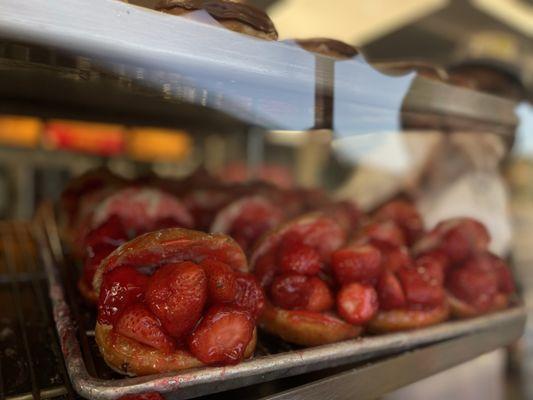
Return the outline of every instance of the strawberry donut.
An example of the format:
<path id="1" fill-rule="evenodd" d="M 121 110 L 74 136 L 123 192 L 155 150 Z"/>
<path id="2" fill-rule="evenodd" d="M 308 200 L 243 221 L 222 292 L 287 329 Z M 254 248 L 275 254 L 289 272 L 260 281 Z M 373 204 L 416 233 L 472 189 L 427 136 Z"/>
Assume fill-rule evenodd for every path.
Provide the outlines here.
<path id="1" fill-rule="evenodd" d="M 377 297 L 374 289 L 361 285 L 350 285 L 342 286 L 339 291 L 331 273 L 332 253 L 345 242 L 345 231 L 332 219 L 320 213 L 314 213 L 296 218 L 267 233 L 259 242 L 251 254 L 251 265 L 254 273 L 265 290 L 268 298 L 264 312 L 260 317 L 259 323 L 263 329 L 290 342 L 306 346 L 320 345 L 356 337 L 362 333 L 361 325 L 370 318 L 377 309 Z"/>
<path id="2" fill-rule="evenodd" d="M 87 214 L 85 230 L 79 229 L 84 233 L 80 235 L 81 246 L 84 250 L 84 262 L 83 273 L 78 283 L 79 290 L 84 298 L 90 303 L 96 304 L 98 298 L 92 286 L 92 282 L 96 269 L 101 261 L 110 253 L 124 242 L 146 232 L 171 227 L 191 227 L 193 223 L 192 218 L 180 201 L 165 192 L 149 187 L 128 187 L 115 192 L 109 195 L 102 200 Z"/>
<path id="3" fill-rule="evenodd" d="M 181 370 L 206 365 L 230 365 L 238 363 L 252 355 L 256 344 L 256 318 L 262 313 L 265 302 L 261 288 L 252 275 L 248 274 L 246 257 L 235 241 L 225 235 L 204 233 L 180 228 L 173 228 L 147 233 L 122 245 L 105 258 L 99 266 L 94 277 L 93 285 L 99 296 L 97 324 L 95 329 L 96 341 L 106 363 L 119 373 L 130 375 L 142 375 Z"/>
<path id="4" fill-rule="evenodd" d="M 485 226 L 478 221 L 471 218 L 454 218 L 440 223 L 415 244 L 414 249 L 418 254 L 433 255 L 438 254 L 442 261 L 446 266 L 446 288 L 448 300 L 453 316 L 459 318 L 473 317 L 506 308 L 515 289 L 513 279 L 509 268 L 503 260 L 488 251 L 490 236 Z"/>
<path id="5" fill-rule="evenodd" d="M 216 233 L 223 233 L 227 234 L 237 241 L 237 242 L 247 254 L 253 245 L 264 233 L 280 224 L 283 218 L 283 214 L 277 205 L 276 207 L 268 198 L 257 195 L 241 197 L 232 202 L 218 212 L 211 226 L 210 231 Z"/>

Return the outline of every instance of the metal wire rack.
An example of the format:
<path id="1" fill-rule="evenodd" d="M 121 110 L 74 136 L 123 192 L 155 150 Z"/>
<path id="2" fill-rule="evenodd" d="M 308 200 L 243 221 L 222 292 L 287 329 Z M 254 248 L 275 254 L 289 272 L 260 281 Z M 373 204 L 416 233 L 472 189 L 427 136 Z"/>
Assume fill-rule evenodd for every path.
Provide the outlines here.
<path id="1" fill-rule="evenodd" d="M 0 223 L 0 316 L 0 399 L 15 400 L 56 398 L 61 399 L 73 398 L 75 396 L 70 384 L 52 320 L 46 278 L 40 262 L 36 244 L 31 233 L 30 224 L 21 222 Z"/>

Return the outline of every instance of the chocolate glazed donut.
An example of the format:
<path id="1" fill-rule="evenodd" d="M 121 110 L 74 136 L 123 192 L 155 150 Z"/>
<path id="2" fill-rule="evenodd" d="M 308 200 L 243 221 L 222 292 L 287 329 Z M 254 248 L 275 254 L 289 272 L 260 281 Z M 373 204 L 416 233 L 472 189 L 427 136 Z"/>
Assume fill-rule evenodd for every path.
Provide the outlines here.
<path id="1" fill-rule="evenodd" d="M 204 10 L 222 25 L 233 31 L 268 40 L 277 40 L 278 34 L 274 25 L 271 20 L 265 12 L 251 5 L 237 2 L 220 0 L 216 1 L 212 0 L 163 0 L 156 6 L 156 10 L 175 15 L 184 15 L 190 12 L 200 10 Z"/>

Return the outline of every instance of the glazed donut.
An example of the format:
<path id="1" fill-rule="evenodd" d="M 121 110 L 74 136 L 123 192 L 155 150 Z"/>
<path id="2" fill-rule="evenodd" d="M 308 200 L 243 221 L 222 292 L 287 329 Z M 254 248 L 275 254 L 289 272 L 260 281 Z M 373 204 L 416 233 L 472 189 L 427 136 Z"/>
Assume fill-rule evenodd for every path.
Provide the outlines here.
<path id="1" fill-rule="evenodd" d="M 146 233 L 122 245 L 101 262 L 94 277 L 93 285 L 99 296 L 98 317 L 95 330 L 96 340 L 105 362 L 113 369 L 121 374 L 138 375 L 174 371 L 206 365 L 223 365 L 234 364 L 252 355 L 256 344 L 255 318 L 262 312 L 264 301 L 261 289 L 252 276 L 244 272 L 248 269 L 245 255 L 238 245 L 229 236 L 175 228 Z"/>

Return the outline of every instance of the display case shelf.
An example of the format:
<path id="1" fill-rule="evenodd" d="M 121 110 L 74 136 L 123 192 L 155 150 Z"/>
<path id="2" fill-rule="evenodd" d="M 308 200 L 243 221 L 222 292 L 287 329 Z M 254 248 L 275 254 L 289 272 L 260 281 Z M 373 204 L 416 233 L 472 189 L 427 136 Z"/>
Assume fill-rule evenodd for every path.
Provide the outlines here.
<path id="1" fill-rule="evenodd" d="M 165 14 L 113 0 L 93 0 L 89 8 L 83 0 L 67 0 L 60 2 L 41 0 L 23 3 L 15 0 L 5 0 L 0 17 L 0 35 L 6 43 L 29 43 L 83 60 L 93 69 L 113 77 L 120 87 L 104 79 L 84 79 L 29 63 L 2 68 L 0 91 L 9 109 L 38 104 L 33 112 L 50 113 L 93 113 L 101 118 L 120 117 L 125 114 L 134 119 L 157 117 L 164 123 L 182 121 L 186 124 L 194 113 L 184 102 L 217 110 L 250 124 L 268 129 L 305 130 L 318 126 L 331 128 L 340 135 L 401 130 L 404 116 L 423 113 L 435 116 L 431 123 L 440 128 L 439 116 L 445 116 L 450 121 L 468 121 L 468 126 L 483 130 L 513 131 L 515 124 L 514 103 L 492 96 L 418 77 L 413 72 L 398 76 L 389 76 L 377 71 L 360 56 L 350 60 L 336 60 L 305 51 L 293 43 L 264 41 L 224 29 L 212 24 L 197 21 L 205 16 L 185 18 Z M 316 110 L 315 93 L 325 93 L 333 99 L 332 110 Z M 212 124 L 222 128 L 227 122 L 221 121 Z M 206 120 L 200 115 L 197 120 Z"/>

